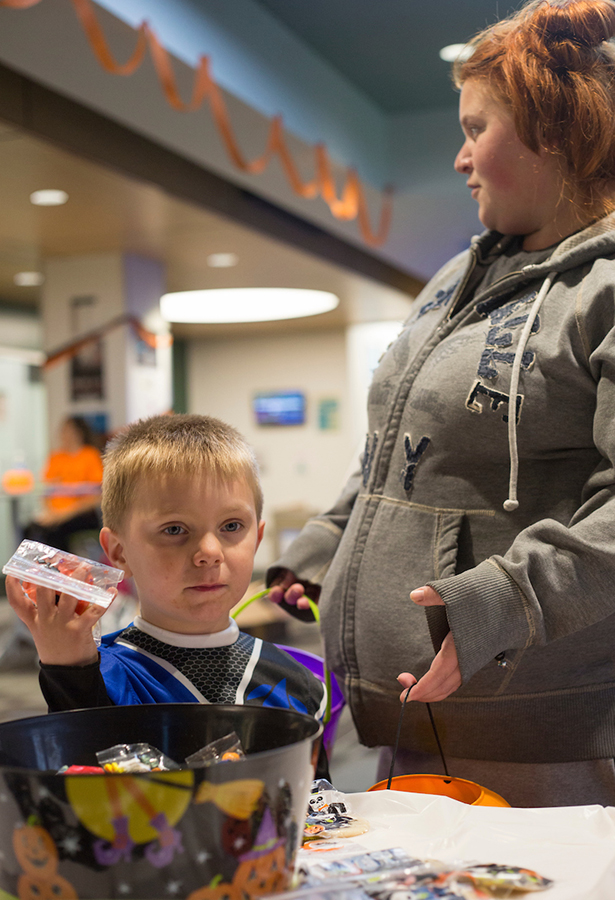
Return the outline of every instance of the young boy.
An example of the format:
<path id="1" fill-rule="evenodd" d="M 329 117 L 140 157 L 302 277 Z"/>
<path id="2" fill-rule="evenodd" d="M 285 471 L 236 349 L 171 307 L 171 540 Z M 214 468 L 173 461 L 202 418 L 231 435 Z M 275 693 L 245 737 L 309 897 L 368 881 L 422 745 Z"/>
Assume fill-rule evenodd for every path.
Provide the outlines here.
<path id="1" fill-rule="evenodd" d="M 254 556 L 263 536 L 262 497 L 257 464 L 250 448 L 236 430 L 217 419 L 194 415 L 157 416 L 134 423 L 111 442 L 105 454 L 102 493 L 103 528 L 99 538 L 110 563 L 134 578 L 141 612 L 127 628 L 103 637 L 99 652 L 91 630 L 105 610 L 92 604 L 85 608 L 72 596 L 36 586 L 36 605 L 25 596 L 17 579 L 6 577 L 8 601 L 32 633 L 41 662 L 40 685 L 50 711 L 99 706 L 165 702 L 232 703 L 282 707 L 321 717 L 327 703 L 323 685 L 306 669 L 274 645 L 240 632 L 228 612 L 242 599 L 251 580 Z"/>

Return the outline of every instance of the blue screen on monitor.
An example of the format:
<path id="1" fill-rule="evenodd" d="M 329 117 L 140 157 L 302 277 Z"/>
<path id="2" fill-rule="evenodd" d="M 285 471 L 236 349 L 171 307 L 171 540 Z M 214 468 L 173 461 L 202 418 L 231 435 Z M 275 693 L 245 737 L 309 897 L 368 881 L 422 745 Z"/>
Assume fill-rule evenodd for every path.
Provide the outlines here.
<path id="1" fill-rule="evenodd" d="M 285 391 L 283 392 L 259 393 L 254 397 L 253 406 L 257 424 L 262 425 L 300 425 L 305 423 L 306 401 L 303 392 L 293 391 Z"/>

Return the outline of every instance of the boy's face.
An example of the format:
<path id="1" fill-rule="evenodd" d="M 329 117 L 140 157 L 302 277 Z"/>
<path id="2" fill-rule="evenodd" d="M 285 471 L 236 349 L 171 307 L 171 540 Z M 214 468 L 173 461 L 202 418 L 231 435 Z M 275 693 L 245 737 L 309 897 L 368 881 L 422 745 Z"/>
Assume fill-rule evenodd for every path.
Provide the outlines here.
<path id="1" fill-rule="evenodd" d="M 254 556 L 262 538 L 264 523 L 258 522 L 252 490 L 243 478 L 225 482 L 198 476 L 180 475 L 152 481 L 141 479 L 136 488 L 133 503 L 119 534 L 103 527 L 101 543 L 110 561 L 134 577 L 138 593 L 142 617 L 151 624 L 170 631 L 187 634 L 211 633 L 225 629 L 229 623 L 229 611 L 243 597 L 251 579 Z"/>

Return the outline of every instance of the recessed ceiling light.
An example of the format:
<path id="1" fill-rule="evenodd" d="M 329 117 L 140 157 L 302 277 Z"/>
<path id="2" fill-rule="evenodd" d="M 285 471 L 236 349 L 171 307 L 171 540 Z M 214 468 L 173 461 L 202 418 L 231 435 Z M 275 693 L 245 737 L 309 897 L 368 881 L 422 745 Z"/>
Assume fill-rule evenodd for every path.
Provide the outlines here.
<path id="1" fill-rule="evenodd" d="M 46 189 L 42 190 L 38 190 L 30 194 L 30 200 L 34 205 L 45 206 L 53 206 L 65 204 L 69 198 L 67 193 L 63 190 L 51 189 Z"/>
<path id="2" fill-rule="evenodd" d="M 445 46 L 439 52 L 440 58 L 447 62 L 453 62 L 457 60 L 463 61 L 470 58 L 470 57 L 474 51 L 473 47 L 467 44 L 458 43 Z"/>
<path id="3" fill-rule="evenodd" d="M 13 280 L 16 285 L 21 286 L 40 286 L 44 281 L 44 277 L 42 273 L 33 271 L 23 271 L 15 274 Z"/>
<path id="4" fill-rule="evenodd" d="M 237 254 L 230 252 L 224 252 L 220 253 L 216 253 L 210 254 L 207 258 L 207 265 L 216 268 L 223 268 L 236 266 L 239 260 L 239 258 Z"/>
<path id="5" fill-rule="evenodd" d="M 321 314 L 336 308 L 340 299 L 332 293 L 317 290 L 276 288 L 231 288 L 178 292 L 166 294 L 160 300 L 161 312 L 164 318 L 171 322 L 210 323 L 232 323 L 280 320 Z"/>

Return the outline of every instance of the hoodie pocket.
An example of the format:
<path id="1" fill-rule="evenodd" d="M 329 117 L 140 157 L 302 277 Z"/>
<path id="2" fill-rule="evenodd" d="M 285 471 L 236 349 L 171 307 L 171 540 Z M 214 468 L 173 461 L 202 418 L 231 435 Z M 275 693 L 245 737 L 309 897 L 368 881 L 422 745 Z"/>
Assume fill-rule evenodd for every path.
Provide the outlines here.
<path id="1" fill-rule="evenodd" d="M 380 502 L 362 552 L 355 584 L 348 584 L 347 602 L 354 612 L 352 633 L 346 628 L 346 646 L 352 643 L 358 671 L 363 679 L 383 684 L 383 675 L 387 682 L 406 669 L 419 677 L 429 668 L 436 649 L 449 629 L 444 608 L 434 608 L 428 614 L 410 600 L 410 591 L 435 579 L 455 574 L 457 564 L 459 535 L 464 518 L 463 512 L 431 509 L 384 499 Z"/>
<path id="2" fill-rule="evenodd" d="M 434 573 L 433 580 L 454 575 L 458 571 L 459 539 L 465 515 L 456 513 L 439 513 L 437 515 L 436 535 L 434 543 Z M 445 608 L 441 606 L 424 608 L 428 627 L 434 651 L 437 653 L 450 629 Z"/>

